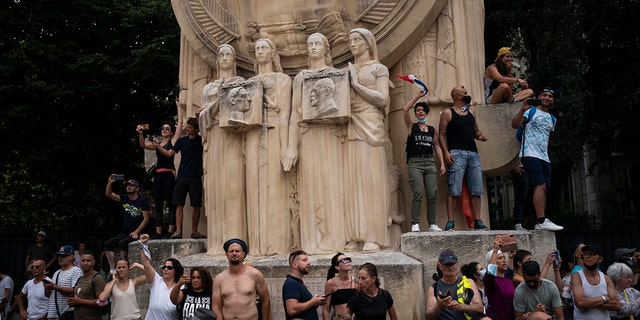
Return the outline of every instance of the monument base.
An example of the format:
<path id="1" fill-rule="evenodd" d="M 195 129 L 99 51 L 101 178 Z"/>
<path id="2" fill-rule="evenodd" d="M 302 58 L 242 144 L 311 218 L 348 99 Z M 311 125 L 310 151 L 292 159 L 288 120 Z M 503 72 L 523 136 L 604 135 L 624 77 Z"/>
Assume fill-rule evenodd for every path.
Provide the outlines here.
<path id="1" fill-rule="evenodd" d="M 512 234 L 516 236 L 518 247 L 532 252 L 533 259 L 543 264 L 548 254 L 556 248 L 554 232 L 537 230 L 532 231 L 494 230 L 492 231 L 412 232 L 402 234 L 400 252 L 391 250 L 368 254 L 358 253 L 345 253 L 353 259 L 353 277 L 357 276 L 357 268 L 368 261 L 375 264 L 378 270 L 381 286 L 391 292 L 399 319 L 424 319 L 426 288 L 433 283 L 432 275 L 435 271 L 439 253 L 448 248 L 454 251 L 458 257 L 460 266 L 475 261 L 485 265 L 485 254 L 491 248 L 496 235 Z M 214 277 L 229 266 L 225 255 L 206 255 L 206 240 L 178 239 L 175 240 L 149 240 L 149 246 L 153 264 L 161 275 L 160 267 L 165 259 L 171 257 L 178 259 L 186 267 L 201 266 L 206 267 Z M 289 272 L 288 255 L 260 256 L 249 255 L 246 262 L 260 270 L 264 275 L 268 285 L 271 299 L 272 319 L 284 319 L 284 307 L 281 295 L 281 288 L 286 276 Z M 311 260 L 311 272 L 303 278 L 311 293 L 323 294 L 326 281 L 326 275 L 333 255 L 312 255 Z M 141 309 L 144 313 L 148 305 L 149 290 L 145 285 L 137 288 L 136 295 Z M 129 257 L 132 262 L 140 262 L 139 246 L 134 241 L 129 248 Z M 318 312 L 321 318 L 323 308 L 318 308 Z M 136 271 L 135 275 L 142 274 Z"/>

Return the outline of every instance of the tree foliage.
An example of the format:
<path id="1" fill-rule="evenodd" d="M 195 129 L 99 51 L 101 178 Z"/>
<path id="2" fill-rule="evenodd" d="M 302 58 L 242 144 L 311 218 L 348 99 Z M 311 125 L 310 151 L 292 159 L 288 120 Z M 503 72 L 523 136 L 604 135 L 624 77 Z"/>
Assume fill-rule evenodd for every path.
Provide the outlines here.
<path id="1" fill-rule="evenodd" d="M 538 91 L 548 85 L 556 90 L 556 101 L 551 110 L 559 118 L 550 146 L 554 175 L 550 198 L 556 206 L 563 186 L 573 166 L 582 164 L 584 154 L 583 146 L 596 151 L 594 166 L 608 167 L 614 153 L 617 163 L 628 169 L 632 191 L 639 178 L 638 161 L 640 154 L 640 145 L 636 140 L 639 135 L 640 127 L 636 125 L 633 110 L 638 108 L 639 84 L 634 78 L 640 66 L 635 60 L 640 54 L 639 21 L 640 6 L 637 0 L 619 0 L 609 1 L 587 0 L 554 1 L 550 0 L 485 0 L 486 19 L 485 34 L 487 63 L 493 60 L 499 47 L 523 44 L 523 48 L 513 47 L 525 55 L 531 65 L 527 76 L 529 83 Z M 635 208 L 640 206 L 636 199 Z"/>
<path id="2" fill-rule="evenodd" d="M 2 8 L 0 26 L 0 101 L 4 102 L 0 114 L 0 130 L 8 140 L 11 148 L 2 154 L 2 184 L 0 190 L 0 215 L 5 223 L 0 226 L 3 230 L 36 230 L 43 227 L 63 233 L 70 229 L 108 226 L 109 218 L 104 201 L 104 188 L 109 173 L 125 173 L 128 177 L 143 178 L 142 157 L 135 147 L 135 124 L 143 122 L 159 123 L 163 118 L 175 113 L 174 102 L 167 96 L 177 84 L 179 45 L 179 29 L 169 1 L 156 0 L 117 1 L 113 0 L 77 0 L 69 1 L 15 0 Z"/>

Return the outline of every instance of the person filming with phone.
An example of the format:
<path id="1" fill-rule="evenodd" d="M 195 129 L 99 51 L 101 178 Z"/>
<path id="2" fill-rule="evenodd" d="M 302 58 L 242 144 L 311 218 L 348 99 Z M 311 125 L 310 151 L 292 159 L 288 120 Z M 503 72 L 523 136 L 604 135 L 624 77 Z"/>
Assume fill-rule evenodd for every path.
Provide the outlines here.
<path id="1" fill-rule="evenodd" d="M 556 120 L 554 116 L 549 113 L 549 108 L 554 102 L 554 90 L 549 88 L 544 88 L 536 100 L 529 99 L 523 102 L 520 109 L 513 118 L 511 125 L 514 130 L 523 125 L 522 134 L 521 147 L 519 153 L 520 160 L 529 178 L 529 182 L 533 189 L 533 204 L 536 216 L 535 230 L 559 231 L 565 229 L 545 217 L 545 212 L 547 192 L 551 185 L 551 168 L 550 159 L 548 153 L 548 147 L 550 134 L 555 128 Z"/>
<path id="2" fill-rule="evenodd" d="M 139 181 L 132 179 L 123 183 L 127 193 L 121 194 L 117 194 L 113 192 L 113 183 L 118 180 L 123 180 L 123 175 L 113 174 L 109 178 L 106 187 L 105 195 L 112 200 L 122 205 L 123 225 L 122 233 L 116 235 L 105 242 L 104 247 L 106 251 L 111 273 L 115 272 L 115 249 L 119 250 L 119 257 L 126 257 L 129 243 L 138 239 L 149 221 L 150 208 L 150 204 L 147 198 L 139 192 L 140 186 Z"/>

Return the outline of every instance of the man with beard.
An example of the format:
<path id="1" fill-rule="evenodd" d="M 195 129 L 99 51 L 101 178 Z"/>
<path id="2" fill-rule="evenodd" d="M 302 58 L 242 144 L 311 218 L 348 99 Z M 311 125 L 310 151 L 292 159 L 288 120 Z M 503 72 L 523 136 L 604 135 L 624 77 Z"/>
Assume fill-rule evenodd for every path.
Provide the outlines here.
<path id="1" fill-rule="evenodd" d="M 97 303 L 98 298 L 104 289 L 106 283 L 103 276 L 93 269 L 95 262 L 95 257 L 92 251 L 85 250 L 81 257 L 81 267 L 83 274 L 78 281 L 74 288 L 73 295 L 68 299 L 67 304 L 75 309 L 74 320 L 102 320 L 102 316 L 100 307 Z"/>
<path id="2" fill-rule="evenodd" d="M 259 270 L 244 263 L 248 250 L 246 242 L 240 239 L 234 238 L 228 240 L 222 245 L 230 265 L 229 268 L 220 273 L 214 278 L 212 298 L 212 308 L 218 319 L 236 319 L 240 320 L 249 319 L 257 319 L 260 312 L 262 320 L 267 320 L 271 319 L 270 298 L 267 285 L 263 275 Z M 261 310 L 256 309 L 256 295 L 259 296 L 261 303 Z"/>
<path id="3" fill-rule="evenodd" d="M 599 265 L 603 260 L 603 252 L 601 248 L 594 244 L 588 244 L 581 248 L 584 268 L 571 275 L 571 284 L 575 307 L 574 312 L 574 320 L 586 319 L 591 320 L 604 320 L 609 319 L 609 310 L 620 310 L 620 304 L 612 280 L 605 274 L 598 269 Z"/>
<path id="4" fill-rule="evenodd" d="M 470 109 L 471 97 L 464 86 L 460 85 L 452 89 L 451 94 L 453 106 L 441 112 L 439 124 L 439 142 L 443 157 L 447 167 L 447 183 L 449 188 L 446 201 L 448 220 L 444 231 L 454 230 L 454 214 L 461 201 L 463 179 L 465 179 L 470 193 L 470 201 L 474 217 L 474 230 L 488 230 L 487 226 L 481 221 L 480 213 L 481 207 L 481 196 L 483 192 L 483 186 L 482 169 L 475 140 L 485 142 L 488 138 L 479 130 L 476 120 L 475 112 Z"/>
<path id="5" fill-rule="evenodd" d="M 302 277 L 309 273 L 311 263 L 306 252 L 301 250 L 296 250 L 289 255 L 290 272 L 287 276 L 282 288 L 282 299 L 284 303 L 285 312 L 286 316 L 286 320 L 298 319 L 311 320 L 318 320 L 319 318 L 316 309 L 319 306 L 324 304 L 326 300 L 325 297 L 317 294 L 313 295 L 304 284 Z"/>
<path id="6" fill-rule="evenodd" d="M 118 249 L 121 257 L 127 257 L 128 245 L 132 241 L 137 240 L 149 221 L 150 205 L 148 199 L 139 192 L 140 185 L 137 180 L 131 179 L 125 182 L 126 194 L 117 194 L 112 191 L 112 186 L 116 179 L 116 174 L 112 174 L 109 178 L 107 183 L 105 195 L 114 201 L 122 204 L 123 226 L 123 232 L 106 241 L 104 245 L 106 251 L 111 273 L 115 270 L 115 250 Z"/>

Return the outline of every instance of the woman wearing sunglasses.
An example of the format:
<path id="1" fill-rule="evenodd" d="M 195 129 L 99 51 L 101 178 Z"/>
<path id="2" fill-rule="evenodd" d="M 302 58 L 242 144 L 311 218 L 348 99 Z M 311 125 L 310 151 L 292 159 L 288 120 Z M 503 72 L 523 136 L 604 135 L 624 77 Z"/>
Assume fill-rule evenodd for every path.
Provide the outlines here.
<path id="1" fill-rule="evenodd" d="M 151 257 L 149 252 L 147 243 L 149 239 L 149 234 L 142 234 L 139 239 L 142 264 L 144 267 L 144 272 L 148 286 L 150 291 L 149 296 L 149 305 L 145 319 L 164 320 L 175 320 L 179 319 L 176 307 L 171 301 L 170 296 L 173 287 L 177 285 L 183 274 L 183 268 L 181 264 L 177 259 L 171 258 L 166 259 L 161 267 L 162 271 L 162 275 L 158 274 L 151 263 Z"/>
<path id="2" fill-rule="evenodd" d="M 326 302 L 323 311 L 323 320 L 342 319 L 341 316 L 347 316 L 343 319 L 350 319 L 347 308 L 347 303 L 352 296 L 356 294 L 358 287 L 356 279 L 349 273 L 353 270 L 351 258 L 340 252 L 333 256 L 330 267 L 327 274 L 327 281 L 325 285 L 325 292 Z"/>
<path id="3" fill-rule="evenodd" d="M 139 143 L 142 148 L 148 150 L 154 150 L 156 155 L 156 167 L 153 176 L 153 198 L 155 205 L 155 212 L 156 234 L 152 235 L 151 239 L 158 239 L 162 237 L 163 231 L 163 222 L 164 202 L 166 201 L 169 208 L 169 236 L 175 231 L 176 217 L 175 219 L 176 206 L 172 204 L 172 199 L 176 178 L 176 171 L 174 163 L 174 156 L 166 157 L 159 152 L 154 144 L 155 136 L 149 135 L 149 140 L 145 140 L 143 130 L 143 125 L 138 125 L 136 129 L 139 135 Z M 182 110 L 178 98 L 176 98 L 177 120 L 177 126 L 174 134 L 174 126 L 169 122 L 162 123 L 159 141 L 156 141 L 162 148 L 170 150 L 182 134 L 182 125 L 183 119 Z"/>
<path id="4" fill-rule="evenodd" d="M 135 268 L 143 270 L 144 268 L 141 264 L 137 263 L 130 264 L 126 257 L 121 257 L 116 260 L 116 268 L 111 282 L 107 283 L 99 298 L 100 302 L 106 304 L 108 299 L 111 298 L 110 320 L 124 320 L 141 319 L 140 310 L 136 298 L 135 288 L 147 282 L 144 275 L 136 277 L 132 279 L 128 278 L 129 271 Z"/>

